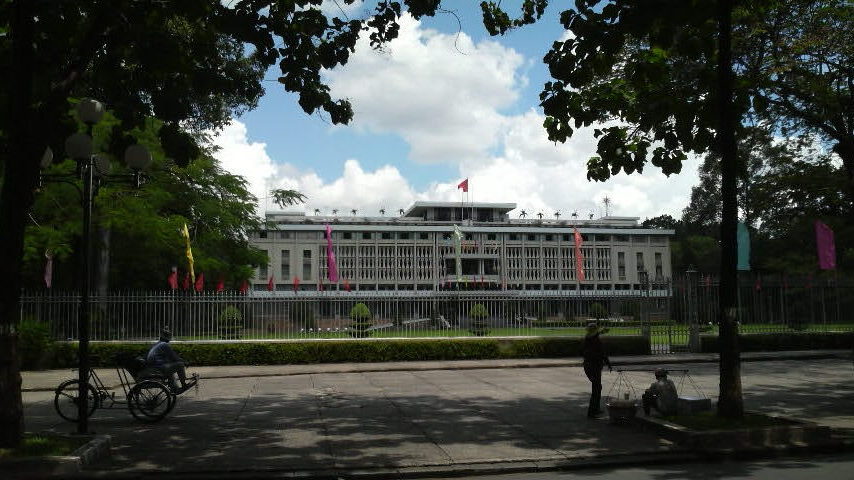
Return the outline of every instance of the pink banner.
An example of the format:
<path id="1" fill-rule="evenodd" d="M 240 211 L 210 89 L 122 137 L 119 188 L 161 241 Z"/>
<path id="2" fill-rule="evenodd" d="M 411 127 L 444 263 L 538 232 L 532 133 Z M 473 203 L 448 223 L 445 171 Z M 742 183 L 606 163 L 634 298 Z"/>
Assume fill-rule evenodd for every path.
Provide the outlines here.
<path id="1" fill-rule="evenodd" d="M 331 227 L 328 223 L 326 226 L 327 248 L 327 254 L 328 276 L 329 281 L 334 283 L 338 283 L 338 273 L 335 255 L 333 250 L 332 237 L 331 235 L 332 231 Z"/>
<path id="2" fill-rule="evenodd" d="M 821 221 L 816 220 L 815 225 L 817 250 L 820 270 L 831 270 L 836 268 L 836 257 L 833 230 Z"/>
<path id="3" fill-rule="evenodd" d="M 582 242 L 582 237 L 580 233 L 574 228 L 575 253 L 576 265 L 576 276 L 578 281 L 585 281 L 585 276 L 583 266 L 583 257 L 581 248 Z"/>

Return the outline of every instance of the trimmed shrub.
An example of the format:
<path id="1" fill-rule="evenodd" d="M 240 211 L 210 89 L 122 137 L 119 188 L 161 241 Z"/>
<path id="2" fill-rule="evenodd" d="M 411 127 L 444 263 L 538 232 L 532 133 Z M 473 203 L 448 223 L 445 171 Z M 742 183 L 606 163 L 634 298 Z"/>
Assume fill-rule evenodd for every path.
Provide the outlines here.
<path id="1" fill-rule="evenodd" d="M 49 366 L 51 353 L 53 349 L 54 341 L 50 334 L 47 324 L 31 319 L 23 319 L 18 326 L 18 348 L 21 361 L 21 368 L 25 370 L 32 370 L 45 368 Z"/>
<path id="2" fill-rule="evenodd" d="M 580 356 L 583 337 L 542 337 L 517 339 L 483 338 L 453 339 L 376 339 L 331 341 L 265 342 L 189 343 L 173 342 L 171 347 L 192 366 L 241 365 L 271 365 L 362 362 L 453 360 L 519 358 L 563 358 Z M 150 347 L 150 343 L 129 343 L 91 342 L 89 352 L 100 360 L 93 367 L 112 367 L 114 355 L 118 353 L 128 353 L 134 355 L 144 355 Z M 647 355 L 650 351 L 649 339 L 639 336 L 616 336 L 603 339 L 606 349 L 610 355 Z M 62 363 L 54 364 L 54 368 L 75 367 L 77 342 L 63 342 L 62 348 L 72 354 L 61 357 Z"/>
<path id="3" fill-rule="evenodd" d="M 360 302 L 353 306 L 350 312 L 350 317 L 352 321 L 350 335 L 356 338 L 361 338 L 369 336 L 371 333 L 368 329 L 372 326 L 371 317 L 371 313 L 366 304 Z"/>
<path id="4" fill-rule="evenodd" d="M 217 324 L 220 338 L 227 339 L 238 339 L 242 337 L 244 325 L 243 320 L 243 316 L 239 309 L 232 305 L 227 305 L 219 315 Z"/>
<path id="5" fill-rule="evenodd" d="M 589 315 L 597 320 L 608 317 L 608 312 L 606 308 L 600 303 L 596 302 L 590 306 Z"/>
<path id="6" fill-rule="evenodd" d="M 470 331 L 477 336 L 484 336 L 488 334 L 487 322 L 488 312 L 482 303 L 476 303 L 471 307 L 469 314 L 472 320 Z"/>

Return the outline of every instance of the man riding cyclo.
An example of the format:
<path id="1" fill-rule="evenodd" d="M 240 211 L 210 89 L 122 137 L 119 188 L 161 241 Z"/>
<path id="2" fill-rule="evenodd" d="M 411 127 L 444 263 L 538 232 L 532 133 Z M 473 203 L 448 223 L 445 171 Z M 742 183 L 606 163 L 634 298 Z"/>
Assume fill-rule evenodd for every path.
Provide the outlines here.
<path id="1" fill-rule="evenodd" d="M 194 378 L 188 383 L 186 376 L 186 363 L 172 348 L 169 343 L 172 339 L 172 334 L 167 326 L 161 331 L 159 341 L 152 346 L 146 357 L 146 362 L 147 366 L 152 367 L 160 371 L 167 379 L 170 388 L 176 393 L 182 393 L 196 384 L 197 380 Z M 177 373 L 180 383 L 180 387 L 175 385 L 174 377 Z"/>

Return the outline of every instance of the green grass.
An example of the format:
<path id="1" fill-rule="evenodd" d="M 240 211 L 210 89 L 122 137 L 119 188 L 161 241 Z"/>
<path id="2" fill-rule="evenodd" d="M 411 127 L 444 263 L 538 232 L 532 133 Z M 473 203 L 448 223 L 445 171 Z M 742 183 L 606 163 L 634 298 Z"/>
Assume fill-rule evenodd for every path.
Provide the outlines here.
<path id="1" fill-rule="evenodd" d="M 82 438 L 75 438 L 44 435 L 26 435 L 23 440 L 21 445 L 15 449 L 0 449 L 0 458 L 12 458 L 69 455 L 89 440 Z"/>
<path id="2" fill-rule="evenodd" d="M 714 412 L 703 412 L 695 415 L 675 416 L 666 416 L 662 418 L 669 422 L 697 431 L 732 430 L 771 427 L 775 426 L 790 425 L 794 422 L 782 418 L 753 413 L 745 414 L 743 418 L 739 419 L 734 419 L 718 417 Z"/>

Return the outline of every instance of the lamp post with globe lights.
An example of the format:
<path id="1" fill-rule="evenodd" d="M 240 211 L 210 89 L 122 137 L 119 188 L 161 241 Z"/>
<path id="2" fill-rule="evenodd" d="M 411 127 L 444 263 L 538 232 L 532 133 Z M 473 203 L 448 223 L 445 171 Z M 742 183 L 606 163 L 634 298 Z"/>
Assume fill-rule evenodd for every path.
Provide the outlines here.
<path id="1" fill-rule="evenodd" d="M 91 242 L 92 212 L 94 199 L 101 185 L 114 182 L 130 184 L 136 188 L 140 187 L 145 178 L 142 173 L 152 162 L 151 155 L 145 147 L 137 144 L 129 146 L 124 153 L 124 161 L 131 170 L 130 174 L 110 174 L 110 158 L 95 153 L 91 134 L 93 126 L 99 122 L 104 113 L 104 104 L 89 98 L 80 101 L 76 108 L 77 117 L 87 125 L 87 132 L 74 133 L 65 140 L 65 153 L 76 161 L 77 167 L 74 174 L 40 174 L 40 182 L 59 182 L 71 184 L 77 188 L 81 196 L 83 211 L 83 227 L 81 237 L 82 268 L 80 283 L 80 301 L 78 315 L 78 335 L 79 339 L 78 354 L 78 410 L 77 433 L 84 434 L 88 432 L 88 395 L 95 392 L 87 392 L 90 364 L 88 351 L 89 343 L 90 305 L 89 297 L 91 281 Z M 53 161 L 53 153 L 48 147 L 41 160 L 41 168 L 47 168 Z M 79 180 L 82 184 L 82 188 L 77 184 Z"/>

